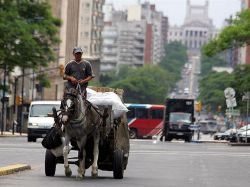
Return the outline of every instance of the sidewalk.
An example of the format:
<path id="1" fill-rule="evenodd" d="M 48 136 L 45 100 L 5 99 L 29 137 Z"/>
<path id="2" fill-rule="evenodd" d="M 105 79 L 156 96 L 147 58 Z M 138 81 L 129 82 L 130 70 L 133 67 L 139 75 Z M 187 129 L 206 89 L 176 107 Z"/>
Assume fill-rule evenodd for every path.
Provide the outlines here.
<path id="1" fill-rule="evenodd" d="M 13 164 L 15 165 L 10 165 L 2 167 L 0 167 L 0 176 L 7 175 L 22 171 L 26 170 L 30 170 L 31 168 L 31 166 L 26 164 Z M 22 133 L 22 134 L 15 132 L 13 135 L 12 132 L 5 131 L 3 132 L 4 133 L 0 132 L 0 138 L 11 137 L 27 137 L 27 133 Z"/>
<path id="2" fill-rule="evenodd" d="M 23 133 L 21 134 L 18 132 L 14 132 L 14 135 L 13 133 L 8 131 L 4 131 L 3 134 L 0 132 L 0 137 L 27 137 L 27 133 Z"/>

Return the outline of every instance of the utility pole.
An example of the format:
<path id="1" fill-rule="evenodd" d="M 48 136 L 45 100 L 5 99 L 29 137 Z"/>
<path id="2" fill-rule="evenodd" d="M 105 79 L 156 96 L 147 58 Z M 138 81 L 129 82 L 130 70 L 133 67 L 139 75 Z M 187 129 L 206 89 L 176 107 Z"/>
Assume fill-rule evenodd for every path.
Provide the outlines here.
<path id="1" fill-rule="evenodd" d="M 243 102 L 245 99 L 247 102 L 247 108 L 246 111 L 247 109 L 246 114 L 246 138 L 245 143 L 247 143 L 247 132 L 248 124 L 249 110 L 249 104 L 250 96 L 250 92 L 248 91 L 249 92 L 245 92 L 245 94 L 242 98 Z"/>
<path id="2" fill-rule="evenodd" d="M 23 120 L 23 111 L 24 97 L 23 98 L 24 94 L 24 77 L 25 73 L 24 75 L 25 71 L 24 73 L 25 69 L 23 65 L 22 70 L 22 85 L 21 96 L 22 100 L 21 104 L 21 108 L 20 119 L 19 117 L 20 121 L 20 136 L 22 134 Z"/>
<path id="3" fill-rule="evenodd" d="M 3 88 L 2 103 L 2 116 L 1 131 L 1 135 L 3 135 L 3 133 L 5 125 L 5 102 L 6 96 L 5 98 L 6 86 L 6 82 L 7 68 L 7 64 L 4 64 L 4 75 Z"/>

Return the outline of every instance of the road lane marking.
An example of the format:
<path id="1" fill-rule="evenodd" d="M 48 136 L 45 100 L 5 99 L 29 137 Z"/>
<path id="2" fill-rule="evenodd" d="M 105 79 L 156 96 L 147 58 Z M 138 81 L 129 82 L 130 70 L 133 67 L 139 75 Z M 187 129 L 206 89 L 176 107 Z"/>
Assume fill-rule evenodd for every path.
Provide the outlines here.
<path id="1" fill-rule="evenodd" d="M 130 151 L 130 155 L 136 154 L 140 154 L 140 155 L 144 154 L 149 155 L 158 155 L 156 154 L 163 155 L 169 155 L 186 156 L 222 156 L 233 157 L 237 156 L 246 157 L 250 157 L 250 153 L 241 153 L 223 152 L 192 152 L 182 151 L 184 152 L 178 151 L 153 151 L 155 150 L 149 151 L 144 151 L 146 150 L 138 151 L 139 150 L 133 151 L 134 150 Z"/>

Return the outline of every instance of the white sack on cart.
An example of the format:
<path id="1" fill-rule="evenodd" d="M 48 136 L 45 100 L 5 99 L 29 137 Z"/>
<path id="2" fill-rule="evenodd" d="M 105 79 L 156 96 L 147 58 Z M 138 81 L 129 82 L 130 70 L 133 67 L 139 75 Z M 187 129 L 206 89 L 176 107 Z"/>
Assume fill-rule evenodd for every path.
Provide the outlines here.
<path id="1" fill-rule="evenodd" d="M 103 92 L 105 93 L 100 92 L 96 92 L 96 93 L 93 92 L 87 96 L 87 100 L 96 105 L 112 105 L 112 109 L 114 112 L 114 118 L 117 118 L 121 116 L 128 111 L 127 107 L 123 104 L 119 96 L 113 92 Z M 88 89 L 87 92 L 88 94 Z"/>

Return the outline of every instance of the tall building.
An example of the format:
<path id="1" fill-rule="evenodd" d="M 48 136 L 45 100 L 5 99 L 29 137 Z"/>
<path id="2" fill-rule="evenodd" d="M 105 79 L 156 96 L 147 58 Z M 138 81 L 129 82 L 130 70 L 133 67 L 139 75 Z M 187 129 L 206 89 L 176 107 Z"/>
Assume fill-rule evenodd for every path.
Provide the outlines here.
<path id="1" fill-rule="evenodd" d="M 118 69 L 120 65 L 124 65 L 125 64 L 131 67 L 138 67 L 143 66 L 144 62 L 144 51 L 145 29 L 146 25 L 145 21 L 127 21 L 127 16 L 126 12 L 122 11 L 118 11 L 114 10 L 112 5 L 110 3 L 109 5 L 105 5 L 105 9 L 107 12 L 107 15 L 113 15 L 108 17 L 107 17 L 102 35 L 103 37 L 102 53 L 101 64 L 101 71 L 105 72 Z M 111 11 L 113 13 L 110 13 L 107 11 Z"/>
<path id="2" fill-rule="evenodd" d="M 111 4 L 105 6 L 105 24 L 103 34 L 103 52 L 102 56 L 101 71 L 104 72 L 117 68 L 122 64 L 126 64 L 135 67 L 142 66 L 145 64 L 158 64 L 165 55 L 164 45 L 165 46 L 167 42 L 168 18 L 163 16 L 162 12 L 156 11 L 155 5 L 146 2 L 141 5 L 139 0 L 137 5 L 129 6 L 126 12 L 120 11 L 116 11 Z"/>
<path id="3" fill-rule="evenodd" d="M 167 36 L 165 32 L 163 34 L 163 31 L 167 31 L 168 29 L 168 23 L 166 17 L 164 17 L 162 12 L 156 10 L 156 8 L 155 4 L 151 4 L 147 1 L 146 1 L 142 4 L 134 5 L 128 8 L 128 21 L 136 21 L 145 20 L 148 25 L 147 24 L 146 31 L 146 35 L 147 35 L 145 43 L 146 44 L 145 49 L 145 63 L 158 64 L 161 60 L 164 57 L 165 53 L 164 47 L 166 43 L 163 43 L 167 40 Z"/>
<path id="4" fill-rule="evenodd" d="M 250 46 L 245 46 L 246 47 L 242 47 L 240 50 L 240 63 L 245 64 L 250 64 Z M 242 0 L 241 3 L 242 1 L 241 6 L 242 10 L 249 9 L 250 9 L 250 0 Z"/>
<path id="5" fill-rule="evenodd" d="M 220 30 L 216 29 L 208 15 L 208 11 L 209 5 L 208 1 L 206 1 L 205 5 L 192 5 L 190 4 L 190 0 L 188 0 L 187 3 L 187 9 L 185 19 L 183 25 L 179 27 L 180 26 L 171 26 L 169 30 L 168 37 L 168 42 L 177 41 L 181 42 L 181 43 L 187 47 L 190 52 L 199 52 L 200 48 L 211 39 L 216 38 Z"/>
<path id="6" fill-rule="evenodd" d="M 103 23 L 104 15 L 102 11 L 102 8 L 106 0 L 49 0 L 52 10 L 54 16 L 62 20 L 62 23 L 59 34 L 59 37 L 61 41 L 59 45 L 55 47 L 57 55 L 58 55 L 57 62 L 52 64 L 58 66 L 61 64 L 65 65 L 67 62 L 73 58 L 72 51 L 75 46 L 79 46 L 83 48 L 84 52 L 83 57 L 91 62 L 93 69 L 95 76 L 96 74 L 95 80 L 99 79 L 100 62 L 101 52 L 101 47 L 102 41 L 101 34 L 103 27 Z M 44 89 L 42 99 L 60 99 L 63 95 L 64 83 L 65 83 L 59 75 L 59 71 L 58 69 L 54 71 L 54 74 L 50 73 L 51 77 L 51 88 L 47 89 Z"/>

